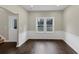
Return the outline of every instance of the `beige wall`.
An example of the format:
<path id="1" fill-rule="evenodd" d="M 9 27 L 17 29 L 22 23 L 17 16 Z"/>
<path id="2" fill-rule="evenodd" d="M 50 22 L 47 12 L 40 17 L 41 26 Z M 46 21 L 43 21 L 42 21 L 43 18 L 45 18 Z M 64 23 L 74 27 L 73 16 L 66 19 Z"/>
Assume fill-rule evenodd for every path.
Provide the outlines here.
<path id="1" fill-rule="evenodd" d="M 28 31 L 36 31 L 36 25 L 35 27 L 36 21 L 36 17 L 43 17 L 41 16 L 48 17 L 55 17 L 55 20 L 54 18 L 55 22 L 55 31 L 62 31 L 63 29 L 63 19 L 62 15 L 63 17 L 63 12 L 61 11 L 43 11 L 45 12 L 41 11 L 39 12 L 29 12 L 28 27 Z"/>
<path id="2" fill-rule="evenodd" d="M 71 33 L 79 36 L 79 6 L 75 6 L 77 5 L 73 6 L 69 6 L 64 12 L 64 20 L 65 28 L 64 28 L 66 32 L 70 32 Z"/>
<path id="3" fill-rule="evenodd" d="M 9 23 L 9 18 L 8 17 L 12 15 L 14 15 L 14 14 L 2 8 L 0 8 L 0 35 L 1 35 L 7 39 L 8 39 L 9 35 L 8 37 L 9 33 L 9 30 L 8 23 L 9 25 L 8 21 Z"/>

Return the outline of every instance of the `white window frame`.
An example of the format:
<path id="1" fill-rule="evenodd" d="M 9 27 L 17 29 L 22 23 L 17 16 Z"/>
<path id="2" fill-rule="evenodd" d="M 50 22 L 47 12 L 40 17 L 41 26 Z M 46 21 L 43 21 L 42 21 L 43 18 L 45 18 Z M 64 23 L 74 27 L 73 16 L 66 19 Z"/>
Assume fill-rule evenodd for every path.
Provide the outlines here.
<path id="1" fill-rule="evenodd" d="M 55 22 L 54 19 L 56 17 L 36 17 L 36 31 L 40 33 L 50 33 L 54 32 L 55 27 L 54 29 Z M 51 18 L 53 20 L 52 24 L 53 22 L 52 26 L 53 24 L 52 29 L 52 31 L 47 31 L 46 28 L 47 30 L 46 23 L 47 19 L 46 21 L 47 18 Z M 37 28 L 38 24 L 38 20 L 41 18 L 43 18 L 44 20 L 44 31 L 38 31 L 38 26 Z"/>

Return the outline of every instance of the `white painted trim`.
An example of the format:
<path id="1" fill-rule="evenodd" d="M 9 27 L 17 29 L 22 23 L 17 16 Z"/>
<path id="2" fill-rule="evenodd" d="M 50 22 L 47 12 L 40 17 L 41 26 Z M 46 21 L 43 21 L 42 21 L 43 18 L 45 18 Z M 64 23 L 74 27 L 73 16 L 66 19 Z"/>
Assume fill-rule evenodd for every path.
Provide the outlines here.
<path id="1" fill-rule="evenodd" d="M 3 41 L 6 42 L 16 42 L 18 41 L 8 40 Z"/>
<path id="2" fill-rule="evenodd" d="M 28 37 L 28 39 L 58 39 L 56 40 L 60 39 L 64 39 L 64 32 L 62 31 L 48 32 L 43 32 L 39 33 L 36 31 L 28 31 L 28 35 L 27 33 Z"/>
<path id="3" fill-rule="evenodd" d="M 16 45 L 16 47 L 20 47 L 22 45 L 27 41 L 29 40 L 27 38 L 25 41 L 21 43 Z"/>
<path id="4" fill-rule="evenodd" d="M 24 32 L 19 34 L 19 40 L 16 47 L 19 47 L 23 44 L 28 40 L 27 36 L 27 32 L 26 31 Z"/>
<path id="5" fill-rule="evenodd" d="M 20 47 L 22 45 L 27 41 L 29 40 L 27 38 L 25 41 L 21 43 L 16 45 L 16 47 Z"/>
<path id="6" fill-rule="evenodd" d="M 54 29 L 55 24 L 55 20 L 54 22 L 55 17 L 36 17 L 36 30 L 38 33 L 41 32 L 54 32 L 54 31 L 55 27 Z M 46 24 L 47 18 L 53 19 L 53 24 L 51 25 L 53 25 L 52 29 L 54 30 L 52 31 L 47 31 L 46 28 L 47 30 Z M 38 23 L 37 25 L 38 21 L 39 20 L 41 19 L 39 18 L 43 18 L 44 20 L 44 31 L 38 31 L 38 27 L 37 29 Z"/>
<path id="7" fill-rule="evenodd" d="M 17 38 L 19 38 L 17 36 L 18 32 L 17 34 L 17 29 L 14 29 L 14 20 L 16 19 L 17 21 L 17 17 L 14 15 L 10 16 L 8 16 L 9 21 L 8 26 L 9 30 L 8 28 L 9 32 L 8 31 L 9 35 L 8 37 L 9 37 L 7 41 L 5 42 L 17 42 Z"/>
<path id="8" fill-rule="evenodd" d="M 79 36 L 73 34 L 68 32 L 65 32 L 65 40 L 64 41 L 72 48 L 78 53 L 79 53 Z"/>

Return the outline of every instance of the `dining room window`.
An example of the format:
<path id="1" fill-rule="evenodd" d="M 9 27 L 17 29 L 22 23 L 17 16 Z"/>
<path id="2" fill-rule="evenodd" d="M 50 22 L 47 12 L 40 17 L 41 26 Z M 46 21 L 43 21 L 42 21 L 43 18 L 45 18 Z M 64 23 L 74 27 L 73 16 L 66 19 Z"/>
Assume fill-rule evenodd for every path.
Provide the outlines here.
<path id="1" fill-rule="evenodd" d="M 40 32 L 41 31 L 48 31 L 46 32 L 54 31 L 54 17 L 37 17 L 36 20 L 36 30 Z"/>

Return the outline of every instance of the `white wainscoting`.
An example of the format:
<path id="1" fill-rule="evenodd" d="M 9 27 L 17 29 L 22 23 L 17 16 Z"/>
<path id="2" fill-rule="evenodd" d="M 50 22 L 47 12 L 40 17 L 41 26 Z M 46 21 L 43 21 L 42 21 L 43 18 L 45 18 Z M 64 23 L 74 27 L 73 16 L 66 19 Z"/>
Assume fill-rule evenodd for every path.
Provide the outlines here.
<path id="1" fill-rule="evenodd" d="M 40 32 L 32 31 L 28 31 L 28 39 L 64 39 L 64 32 L 62 31 L 48 32 Z"/>
<path id="2" fill-rule="evenodd" d="M 27 36 L 27 32 L 24 32 L 20 34 L 19 37 L 19 41 L 17 42 L 17 46 L 15 47 L 19 47 L 28 40 Z"/>
<path id="3" fill-rule="evenodd" d="M 5 40 L 5 42 L 17 42 L 16 48 L 17 47 L 19 47 L 28 40 L 27 36 L 28 32 L 23 32 L 19 34 L 19 39 L 18 37 L 16 41 L 13 37 L 14 40 L 10 40 L 9 38 L 9 40 Z"/>
<path id="4" fill-rule="evenodd" d="M 68 32 L 65 32 L 65 40 L 64 41 L 72 48 L 78 53 L 79 53 L 79 36 L 73 34 Z"/>

